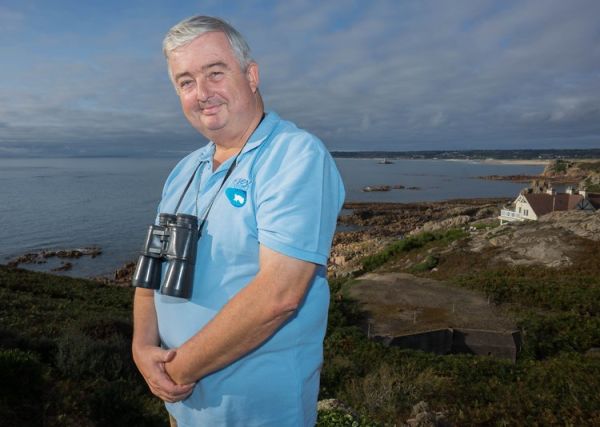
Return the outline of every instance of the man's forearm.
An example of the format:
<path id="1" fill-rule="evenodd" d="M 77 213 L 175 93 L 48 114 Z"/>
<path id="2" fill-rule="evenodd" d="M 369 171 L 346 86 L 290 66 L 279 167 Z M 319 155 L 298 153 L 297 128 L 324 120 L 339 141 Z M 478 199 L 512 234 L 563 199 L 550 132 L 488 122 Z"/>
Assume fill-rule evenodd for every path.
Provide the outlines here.
<path id="1" fill-rule="evenodd" d="M 135 292 L 133 313 L 134 329 L 132 344 L 133 347 L 134 359 L 136 354 L 136 348 L 148 345 L 158 346 L 160 342 L 158 328 L 156 312 L 154 304 L 154 290 L 137 288 Z"/>
<path id="2" fill-rule="evenodd" d="M 250 284 L 243 289 L 225 305 L 223 309 L 200 331 L 177 349 L 177 354 L 173 361 L 165 365 L 168 373 L 174 381 L 181 384 L 196 381 L 210 373 L 222 368 L 233 362 L 260 345 L 272 335 L 295 311 L 301 302 L 314 274 L 315 265 L 295 260 L 291 268 L 288 264 L 279 269 L 277 263 L 264 267 Z"/>

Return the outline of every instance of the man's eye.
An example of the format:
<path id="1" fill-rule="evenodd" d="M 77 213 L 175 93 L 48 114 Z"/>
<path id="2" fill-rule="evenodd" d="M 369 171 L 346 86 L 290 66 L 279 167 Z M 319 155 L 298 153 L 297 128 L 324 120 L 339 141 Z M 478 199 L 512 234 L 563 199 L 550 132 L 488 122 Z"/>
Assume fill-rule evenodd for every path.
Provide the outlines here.
<path id="1" fill-rule="evenodd" d="M 218 80 L 223 76 L 223 72 L 216 71 L 209 73 L 209 79 L 214 80 Z"/>
<path id="2" fill-rule="evenodd" d="M 179 86 L 182 90 L 183 89 L 187 88 L 191 86 L 192 82 L 191 80 L 182 80 L 184 81 L 180 81 Z"/>

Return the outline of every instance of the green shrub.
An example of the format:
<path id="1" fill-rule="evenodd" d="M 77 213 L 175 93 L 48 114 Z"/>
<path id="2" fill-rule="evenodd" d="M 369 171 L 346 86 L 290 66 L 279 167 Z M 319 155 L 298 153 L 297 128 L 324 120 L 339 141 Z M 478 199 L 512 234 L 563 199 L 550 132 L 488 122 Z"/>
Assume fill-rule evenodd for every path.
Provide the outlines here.
<path id="1" fill-rule="evenodd" d="M 364 417 L 351 414 L 341 410 L 323 410 L 318 412 L 318 417 L 316 427 L 377 427 L 381 424 L 368 420 Z"/>
<path id="2" fill-rule="evenodd" d="M 388 246 L 382 251 L 374 255 L 366 257 L 362 260 L 362 265 L 361 274 L 371 271 L 385 264 L 400 254 L 409 252 L 423 247 L 427 244 L 434 241 L 438 241 L 444 244 L 448 244 L 453 241 L 466 237 L 468 233 L 461 229 L 448 229 L 450 230 L 435 232 L 424 232 L 393 243 Z"/>
<path id="3" fill-rule="evenodd" d="M 130 338 L 118 333 L 107 333 L 107 321 L 100 321 L 97 328 L 90 322 L 80 327 L 73 327 L 65 331 L 58 340 L 56 359 L 56 366 L 63 376 L 75 379 L 97 378 L 116 379 L 124 377 L 131 377 L 135 371 L 130 352 Z"/>
<path id="4" fill-rule="evenodd" d="M 439 257 L 434 255 L 428 255 L 424 261 L 420 263 L 416 264 L 409 269 L 409 271 L 418 273 L 419 272 L 424 272 L 429 271 L 436 267 L 438 267 L 437 266 L 439 262 Z"/>
<path id="5" fill-rule="evenodd" d="M 168 424 L 168 417 L 161 403 L 160 409 L 149 407 L 142 391 L 136 388 L 128 381 L 120 379 L 112 382 L 102 380 L 96 381 L 92 390 L 86 399 L 86 403 L 89 409 L 90 418 L 95 426 L 100 427 L 127 426 L 153 426 L 162 427 Z"/>
<path id="6" fill-rule="evenodd" d="M 42 365 L 33 354 L 15 349 L 0 350 L 0 420 L 2 424 L 8 426 L 13 425 L 18 426 L 43 425 L 44 400 L 43 391 L 45 383 Z"/>

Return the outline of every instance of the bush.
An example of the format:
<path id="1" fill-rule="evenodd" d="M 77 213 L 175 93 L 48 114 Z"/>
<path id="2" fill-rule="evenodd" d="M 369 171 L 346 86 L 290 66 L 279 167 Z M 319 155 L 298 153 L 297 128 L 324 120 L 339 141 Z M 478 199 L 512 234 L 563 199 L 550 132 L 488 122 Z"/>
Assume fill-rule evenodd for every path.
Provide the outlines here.
<path id="1" fill-rule="evenodd" d="M 43 375 L 43 368 L 40 362 L 33 354 L 15 349 L 0 350 L 0 419 L 3 425 L 30 426 L 43 424 L 44 399 L 43 392 L 45 383 Z"/>
<path id="2" fill-rule="evenodd" d="M 436 232 L 423 232 L 391 244 L 379 253 L 362 259 L 362 267 L 360 274 L 371 271 L 385 264 L 400 254 L 408 252 L 422 247 L 431 242 L 436 241 L 446 244 L 451 242 L 469 236 L 463 229 L 449 229 L 451 230 Z"/>
<path id="3" fill-rule="evenodd" d="M 111 328 L 110 321 L 101 320 L 96 322 L 92 321 L 87 322 L 80 326 L 71 328 L 64 332 L 58 341 L 58 347 L 56 355 L 56 367 L 66 377 L 77 379 L 95 378 L 116 379 L 124 377 L 131 377 L 135 370 L 130 351 L 131 339 L 127 334 L 119 333 L 119 328 L 123 328 L 123 322 L 116 321 Z"/>
<path id="4" fill-rule="evenodd" d="M 437 256 L 432 255 L 428 255 L 424 261 L 413 266 L 409 269 L 409 271 L 417 273 L 422 272 L 426 272 L 431 270 L 437 266 L 439 262 L 439 257 Z"/>
<path id="5" fill-rule="evenodd" d="M 150 427 L 154 426 L 161 427 L 167 425 L 169 419 L 163 407 L 158 410 L 149 410 L 143 391 L 135 388 L 129 381 L 121 379 L 120 380 L 109 382 L 104 380 L 100 380 L 95 383 L 93 389 L 88 397 L 86 402 L 89 409 L 90 417 L 96 427 L 130 426 L 146 426 Z"/>

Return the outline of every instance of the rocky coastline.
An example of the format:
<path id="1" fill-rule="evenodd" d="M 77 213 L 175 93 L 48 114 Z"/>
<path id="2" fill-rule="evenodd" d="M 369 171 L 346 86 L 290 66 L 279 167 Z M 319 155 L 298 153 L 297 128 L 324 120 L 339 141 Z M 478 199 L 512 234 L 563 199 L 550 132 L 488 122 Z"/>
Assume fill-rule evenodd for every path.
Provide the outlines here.
<path id="1" fill-rule="evenodd" d="M 29 252 L 12 259 L 7 264 L 7 266 L 16 268 L 24 264 L 46 264 L 50 258 L 56 258 L 61 259 L 60 266 L 53 268 L 49 271 L 56 272 L 61 272 L 70 270 L 73 266 L 72 261 L 62 261 L 63 260 L 74 260 L 86 256 L 94 258 L 102 254 L 102 249 L 98 247 L 85 247 L 87 248 L 47 250 L 41 250 L 34 252 Z"/>
<path id="2" fill-rule="evenodd" d="M 344 205 L 344 214 L 339 217 L 338 224 L 345 231 L 336 231 L 333 241 L 329 265 L 329 273 L 334 276 L 350 274 L 355 269 L 360 259 L 382 250 L 389 242 L 419 230 L 435 228 L 432 224 L 444 221 L 448 224 L 463 225 L 467 222 L 478 221 L 490 221 L 498 215 L 501 207 L 512 199 L 506 198 L 485 198 L 481 199 L 462 199 L 433 202 L 401 203 L 381 203 L 349 202 Z M 97 247 L 75 249 L 43 250 L 24 254 L 9 261 L 7 265 L 11 267 L 18 267 L 30 264 L 45 264 L 52 258 L 61 259 L 61 264 L 50 271 L 57 273 L 68 271 L 73 267 L 73 261 L 83 257 L 94 258 L 102 253 L 102 249 Z M 129 286 L 135 267 L 135 261 L 133 260 L 117 268 L 111 276 L 92 277 L 91 279 L 106 284 L 121 286 Z"/>
<path id="3" fill-rule="evenodd" d="M 479 199 L 461 199 L 433 202 L 403 203 L 345 203 L 344 210 L 345 214 L 340 216 L 338 223 L 348 230 L 335 232 L 329 266 L 330 275 L 337 276 L 351 274 L 358 269 L 362 258 L 375 254 L 391 242 L 409 234 L 421 231 L 433 231 L 437 228 L 483 224 L 495 221 L 502 207 L 512 199 L 506 198 L 483 198 Z"/>

